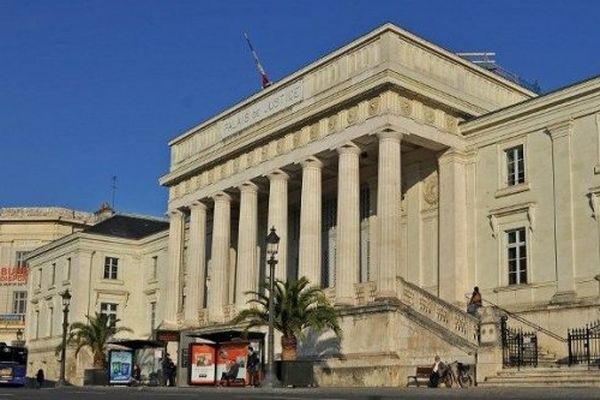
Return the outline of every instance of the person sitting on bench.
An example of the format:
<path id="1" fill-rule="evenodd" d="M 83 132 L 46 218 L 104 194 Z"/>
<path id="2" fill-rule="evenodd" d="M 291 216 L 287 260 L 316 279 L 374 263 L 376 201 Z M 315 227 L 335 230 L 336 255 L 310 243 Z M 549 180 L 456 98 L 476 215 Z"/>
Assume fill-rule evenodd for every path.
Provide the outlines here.
<path id="1" fill-rule="evenodd" d="M 447 372 L 447 368 L 443 362 L 441 362 L 440 358 L 437 354 L 435 357 L 435 361 L 432 367 L 432 372 L 430 378 L 429 387 L 433 388 L 438 387 L 440 380 L 445 377 Z"/>

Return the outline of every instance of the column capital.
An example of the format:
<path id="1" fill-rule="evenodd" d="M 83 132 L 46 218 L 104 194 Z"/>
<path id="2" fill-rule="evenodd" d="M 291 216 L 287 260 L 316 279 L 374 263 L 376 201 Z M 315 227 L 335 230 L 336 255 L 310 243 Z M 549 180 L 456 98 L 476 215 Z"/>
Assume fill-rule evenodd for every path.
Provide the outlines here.
<path id="1" fill-rule="evenodd" d="M 277 169 L 268 174 L 267 175 L 270 181 L 279 180 L 286 180 L 286 182 L 289 178 L 289 175 L 281 169 Z"/>
<path id="2" fill-rule="evenodd" d="M 398 131 L 390 130 L 386 130 L 378 132 L 377 131 L 376 136 L 381 140 L 389 140 L 400 141 L 404 138 L 404 133 Z"/>
<path id="3" fill-rule="evenodd" d="M 337 151 L 340 155 L 345 154 L 354 154 L 359 155 L 361 152 L 361 150 L 355 143 L 351 142 L 346 142 L 340 146 L 336 149 Z"/>
<path id="4" fill-rule="evenodd" d="M 441 153 L 438 158 L 438 162 L 441 164 L 445 164 L 451 161 L 457 161 L 465 163 L 469 160 L 470 153 L 468 153 L 459 149 L 453 148 L 449 148 Z"/>
<path id="5" fill-rule="evenodd" d="M 258 190 L 258 186 L 252 182 L 251 181 L 247 181 L 243 183 L 237 188 L 241 191 L 239 192 L 257 192 Z"/>
<path id="6" fill-rule="evenodd" d="M 183 215 L 183 212 L 179 209 L 172 209 L 168 211 L 168 215 L 170 219 L 171 218 Z"/>
<path id="7" fill-rule="evenodd" d="M 302 165 L 302 168 L 316 168 L 321 169 L 323 166 L 323 162 L 318 159 L 319 158 L 313 157 L 312 156 L 299 163 Z"/>
<path id="8" fill-rule="evenodd" d="M 231 196 L 225 192 L 221 191 L 222 192 L 218 192 L 213 195 L 212 198 L 215 203 L 220 202 L 230 202 L 231 200 Z"/>
<path id="9" fill-rule="evenodd" d="M 206 210 L 207 208 L 207 206 L 202 202 L 198 200 L 197 200 L 193 202 L 189 205 L 190 210 L 200 209 L 201 210 Z"/>
<path id="10" fill-rule="evenodd" d="M 548 126 L 545 128 L 546 132 L 553 140 L 557 138 L 565 136 L 569 136 L 572 134 L 574 126 L 574 121 L 571 119 L 563 121 Z"/>

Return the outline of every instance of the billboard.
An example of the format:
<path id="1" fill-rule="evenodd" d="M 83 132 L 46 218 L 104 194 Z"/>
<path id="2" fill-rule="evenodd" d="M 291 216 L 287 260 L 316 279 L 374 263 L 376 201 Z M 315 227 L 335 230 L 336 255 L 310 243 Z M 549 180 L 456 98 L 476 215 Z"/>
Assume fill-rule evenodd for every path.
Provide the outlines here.
<path id="1" fill-rule="evenodd" d="M 216 372 L 215 366 L 216 356 L 216 345 L 201 343 L 191 343 L 189 353 L 190 384 L 214 384 L 216 380 L 215 372 Z"/>
<path id="2" fill-rule="evenodd" d="M 28 267 L 4 267 L 0 267 L 0 285 L 23 285 L 27 283 L 28 273 Z"/>
<path id="3" fill-rule="evenodd" d="M 111 350 L 109 353 L 109 384 L 130 384 L 132 380 L 133 358 L 133 351 L 127 350 Z"/>
<path id="4" fill-rule="evenodd" d="M 237 379 L 243 379 L 246 383 L 246 367 L 248 352 L 248 342 L 230 342 L 228 343 L 220 343 L 218 348 L 217 357 L 217 366 L 216 370 L 218 379 L 221 379 L 226 374 L 228 375 L 230 380 Z"/>

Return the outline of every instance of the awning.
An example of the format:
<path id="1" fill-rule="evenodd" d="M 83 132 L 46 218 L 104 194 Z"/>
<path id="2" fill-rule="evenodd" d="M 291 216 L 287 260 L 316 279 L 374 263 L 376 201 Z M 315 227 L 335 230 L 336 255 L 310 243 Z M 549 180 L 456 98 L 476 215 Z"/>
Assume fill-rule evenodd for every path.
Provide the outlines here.
<path id="1" fill-rule="evenodd" d="M 253 332 L 249 331 L 247 332 L 236 330 L 227 330 L 229 331 L 224 331 L 205 333 L 187 333 L 187 336 L 197 337 L 219 343 L 226 342 L 236 341 L 255 340 L 264 340 L 265 334 L 261 332 Z"/>
<path id="2" fill-rule="evenodd" d="M 107 343 L 121 346 L 129 348 L 134 350 L 146 348 L 163 348 L 166 344 L 164 342 L 152 340 L 130 339 L 114 339 Z"/>

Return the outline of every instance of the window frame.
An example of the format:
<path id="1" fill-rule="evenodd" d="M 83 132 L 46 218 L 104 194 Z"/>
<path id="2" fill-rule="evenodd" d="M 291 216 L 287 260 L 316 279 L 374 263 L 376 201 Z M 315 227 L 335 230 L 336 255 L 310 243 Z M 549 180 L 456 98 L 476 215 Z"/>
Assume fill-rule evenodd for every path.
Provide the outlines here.
<path id="1" fill-rule="evenodd" d="M 24 259 L 30 251 L 25 251 L 19 250 L 15 252 L 15 266 L 18 268 L 27 268 L 28 264 Z"/>
<path id="2" fill-rule="evenodd" d="M 518 227 L 520 228 L 509 229 L 504 232 L 505 236 L 506 261 L 507 277 L 508 286 L 525 285 L 529 283 L 528 274 L 529 270 L 528 259 L 529 261 L 528 238 L 527 227 Z M 514 242 L 511 242 L 511 235 L 514 234 L 515 236 Z M 514 260 L 514 271 L 511 270 L 511 264 Z M 511 252 L 514 248 L 514 256 L 511 258 Z M 514 275 L 514 281 L 511 283 L 511 275 Z M 526 252 L 523 257 L 522 252 Z"/>
<path id="3" fill-rule="evenodd" d="M 109 326 L 116 326 L 116 321 L 118 318 L 118 308 L 119 304 L 118 303 L 106 302 L 101 302 L 100 305 L 100 314 L 106 315 L 108 316 L 108 320 Z"/>
<path id="4" fill-rule="evenodd" d="M 526 159 L 525 154 L 525 149 L 523 144 L 517 144 L 517 145 L 504 149 L 505 165 L 505 178 L 504 187 L 512 187 L 527 183 Z"/>
<path id="5" fill-rule="evenodd" d="M 27 306 L 27 291 L 25 290 L 21 290 L 17 291 L 13 291 L 13 314 L 17 314 L 22 315 L 26 314 Z M 16 298 L 21 295 L 25 295 L 21 298 Z M 19 311 L 22 307 L 23 311 L 24 312 L 19 312 Z"/>
<path id="6" fill-rule="evenodd" d="M 118 280 L 119 258 L 115 257 L 106 256 L 104 262 L 103 279 L 108 280 Z"/>

